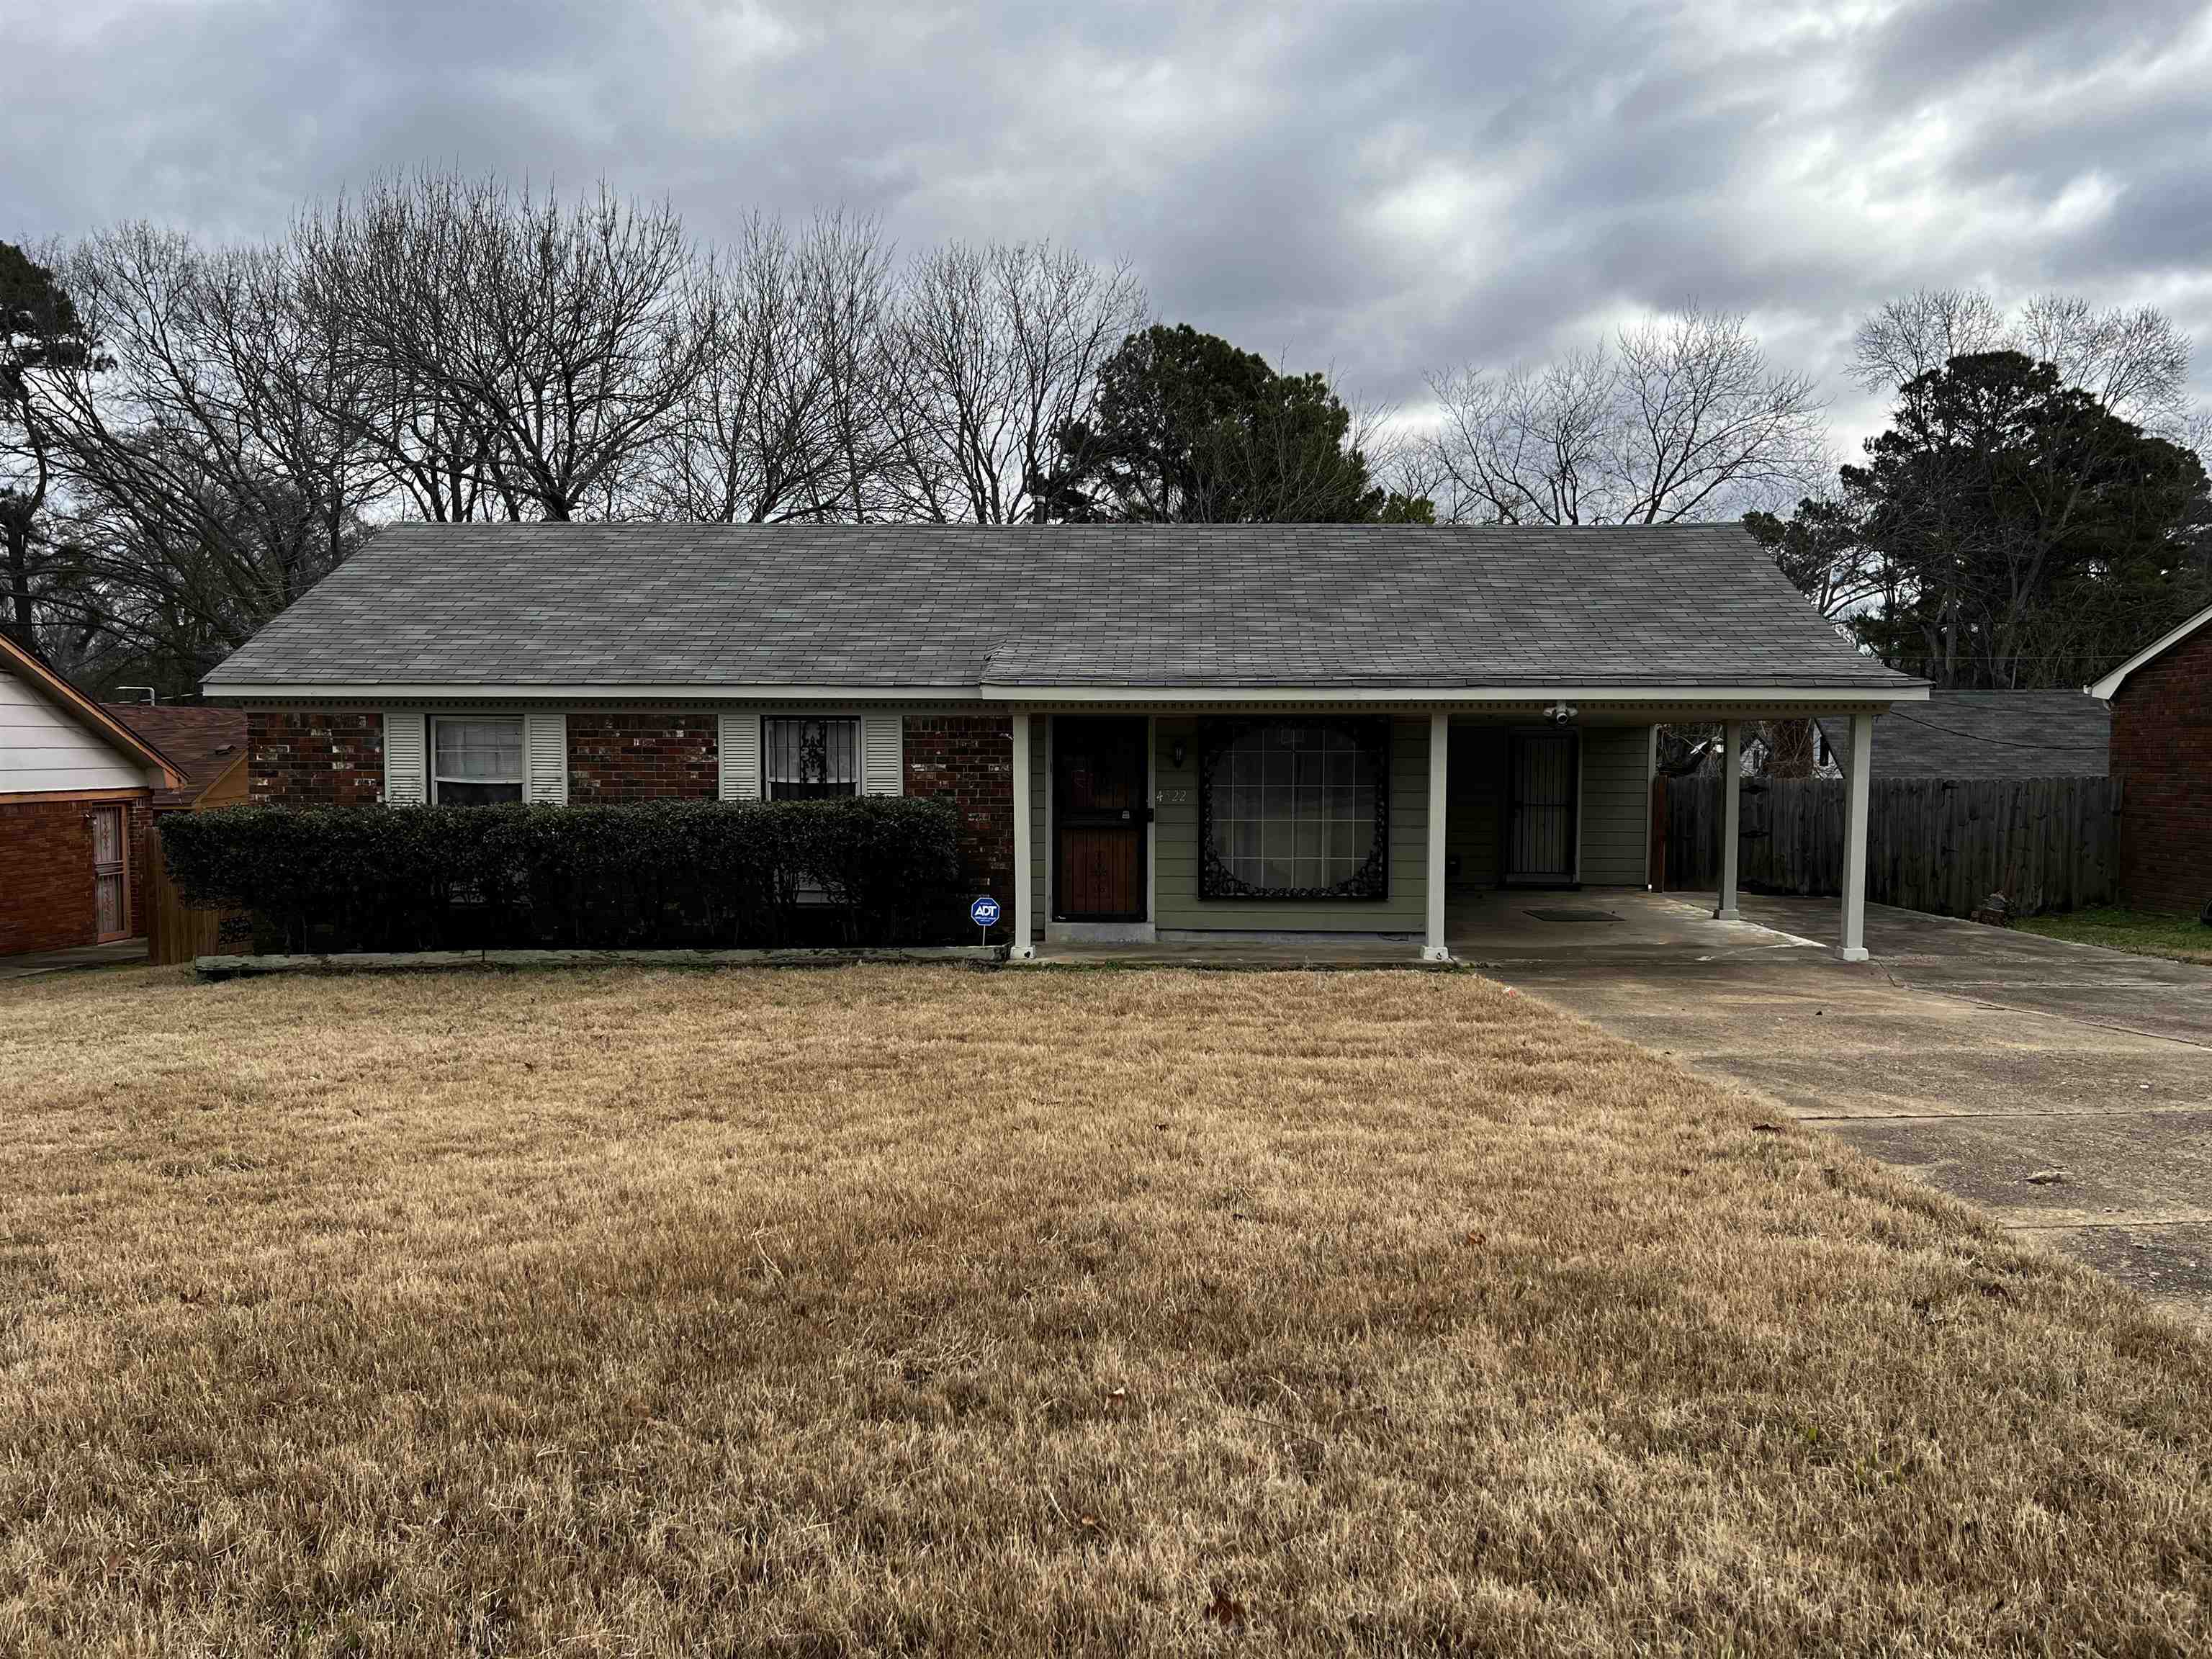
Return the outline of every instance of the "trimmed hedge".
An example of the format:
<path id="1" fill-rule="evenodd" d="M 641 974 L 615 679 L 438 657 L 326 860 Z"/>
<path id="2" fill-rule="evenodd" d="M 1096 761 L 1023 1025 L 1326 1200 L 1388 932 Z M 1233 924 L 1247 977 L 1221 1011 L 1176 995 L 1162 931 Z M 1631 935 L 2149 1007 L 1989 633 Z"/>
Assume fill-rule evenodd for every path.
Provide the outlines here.
<path id="1" fill-rule="evenodd" d="M 250 913 L 257 951 L 318 951 L 549 947 L 718 948 L 827 943 L 880 945 L 933 942 L 963 936 L 957 811 L 934 799 L 866 797 L 829 800 L 753 802 L 671 801 L 612 805 L 544 805 L 294 807 L 257 805 L 166 816 L 159 822 L 167 871 L 188 905 Z"/>

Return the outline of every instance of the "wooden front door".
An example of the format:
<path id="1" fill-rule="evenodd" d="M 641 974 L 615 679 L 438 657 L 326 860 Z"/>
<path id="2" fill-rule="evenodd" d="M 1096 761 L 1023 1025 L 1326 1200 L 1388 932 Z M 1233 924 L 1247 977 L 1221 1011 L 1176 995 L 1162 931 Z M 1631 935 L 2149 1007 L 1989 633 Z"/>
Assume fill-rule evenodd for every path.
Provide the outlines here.
<path id="1" fill-rule="evenodd" d="M 1511 740 L 1509 773 L 1510 791 L 1506 875 L 1509 881 L 1561 884 L 1575 880 L 1577 751 L 1576 733 L 1516 734 Z"/>
<path id="2" fill-rule="evenodd" d="M 1144 718 L 1082 718 L 1055 719 L 1052 732 L 1054 837 L 1054 919 L 1070 921 L 1146 921 L 1147 723 Z"/>
<path id="3" fill-rule="evenodd" d="M 106 942 L 129 937 L 129 911 L 125 854 L 125 818 L 126 809 L 120 805 L 100 805 L 91 809 L 97 940 Z"/>

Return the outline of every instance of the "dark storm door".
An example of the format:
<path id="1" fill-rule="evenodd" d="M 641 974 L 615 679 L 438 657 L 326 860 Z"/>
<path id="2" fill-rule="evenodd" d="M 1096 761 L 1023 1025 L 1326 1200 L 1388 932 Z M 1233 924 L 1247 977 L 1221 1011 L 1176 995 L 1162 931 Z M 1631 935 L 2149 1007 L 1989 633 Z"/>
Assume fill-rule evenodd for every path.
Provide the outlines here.
<path id="1" fill-rule="evenodd" d="M 1054 918 L 1068 921 L 1145 921 L 1146 917 L 1147 721 L 1139 718 L 1056 718 L 1052 733 L 1054 842 Z"/>
<path id="2" fill-rule="evenodd" d="M 1575 879 L 1577 762 L 1577 738 L 1574 733 L 1516 734 L 1511 738 L 1509 765 L 1510 806 L 1506 874 L 1509 881 L 1538 884 L 1567 884 Z"/>
<path id="3" fill-rule="evenodd" d="M 128 877 L 125 841 L 125 807 L 118 806 L 94 806 L 91 812 L 97 941 L 107 942 L 125 938 L 129 933 Z"/>

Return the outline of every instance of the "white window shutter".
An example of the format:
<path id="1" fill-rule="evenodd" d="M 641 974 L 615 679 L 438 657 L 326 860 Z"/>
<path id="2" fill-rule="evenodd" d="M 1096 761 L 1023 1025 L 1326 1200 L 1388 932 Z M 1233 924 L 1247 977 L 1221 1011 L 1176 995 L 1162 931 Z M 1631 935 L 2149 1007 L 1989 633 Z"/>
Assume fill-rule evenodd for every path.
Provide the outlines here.
<path id="1" fill-rule="evenodd" d="M 422 804 L 428 799 L 425 714 L 418 711 L 386 710 L 383 715 L 385 779 L 383 799 L 387 805 Z"/>
<path id="2" fill-rule="evenodd" d="M 896 714 L 870 714 L 863 718 L 863 744 L 862 793 L 896 796 L 903 794 L 902 733 L 903 717 Z"/>
<path id="3" fill-rule="evenodd" d="M 761 720 L 757 711 L 720 714 L 718 738 L 720 799 L 726 800 L 750 800 L 761 798 Z"/>
<path id="4" fill-rule="evenodd" d="M 526 773 L 525 799 L 537 803 L 567 804 L 568 798 L 568 775 L 565 713 L 532 711 L 525 715 Z"/>

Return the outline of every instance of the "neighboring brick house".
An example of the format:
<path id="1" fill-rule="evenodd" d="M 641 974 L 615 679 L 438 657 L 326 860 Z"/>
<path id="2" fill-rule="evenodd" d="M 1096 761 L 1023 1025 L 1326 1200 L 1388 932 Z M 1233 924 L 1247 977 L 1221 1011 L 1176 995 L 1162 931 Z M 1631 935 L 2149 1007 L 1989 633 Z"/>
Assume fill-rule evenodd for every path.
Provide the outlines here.
<path id="1" fill-rule="evenodd" d="M 0 634 L 0 955 L 66 948 L 126 939 L 143 930 L 142 898 L 151 799 L 156 790 L 181 787 L 184 775 L 157 747 L 136 734 L 11 639 Z"/>
<path id="2" fill-rule="evenodd" d="M 247 718 L 242 710 L 207 705 L 109 702 L 100 705 L 112 717 L 159 749 L 185 775 L 181 787 L 155 791 L 149 804 L 155 817 L 207 804 L 239 800 L 246 798 Z"/>
<path id="3" fill-rule="evenodd" d="M 1680 526 L 1577 529 L 1230 525 L 1039 526 L 403 524 L 387 528 L 207 678 L 207 696 L 248 712 L 252 798 L 298 803 L 609 802 L 908 794 L 946 799 L 959 811 L 969 881 L 1001 899 L 1012 947 L 1230 932 L 1376 933 L 1443 959 L 1447 886 L 1642 887 L 1648 878 L 1655 727 L 1662 723 L 1832 716 L 1861 782 L 1871 769 L 1875 717 L 1927 691 L 1843 642 L 1738 526 Z M 1863 960 L 1863 881 L 1848 881 L 1842 907 L 1844 955 Z M 1847 867 L 1863 868 L 1867 802 L 1856 789 L 1847 819 Z"/>
<path id="4" fill-rule="evenodd" d="M 2212 608 L 2208 608 L 2146 648 L 2088 690 L 2112 706 L 2111 771 L 2122 788 L 2119 899 L 2129 907 L 2154 911 L 2200 915 L 2212 905 Z"/>

